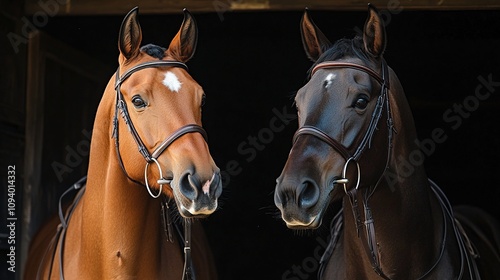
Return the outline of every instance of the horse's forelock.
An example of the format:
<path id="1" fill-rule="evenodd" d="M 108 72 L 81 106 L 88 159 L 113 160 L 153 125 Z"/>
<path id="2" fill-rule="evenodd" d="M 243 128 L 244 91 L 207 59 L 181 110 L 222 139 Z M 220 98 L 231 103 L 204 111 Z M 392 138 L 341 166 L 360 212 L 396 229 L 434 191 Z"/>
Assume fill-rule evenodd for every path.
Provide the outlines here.
<path id="1" fill-rule="evenodd" d="M 313 68 L 320 63 L 327 61 L 333 61 L 341 59 L 347 57 L 356 57 L 360 59 L 364 62 L 369 65 L 371 60 L 364 50 L 363 41 L 362 37 L 356 36 L 352 39 L 347 39 L 345 38 L 337 40 L 334 45 L 324 52 L 312 66 L 308 72 L 310 77 Z"/>
<path id="2" fill-rule="evenodd" d="M 161 47 L 153 44 L 148 44 L 143 46 L 142 46 L 140 50 L 145 53 L 151 56 L 160 60 L 164 58 L 165 54 L 166 48 Z"/>

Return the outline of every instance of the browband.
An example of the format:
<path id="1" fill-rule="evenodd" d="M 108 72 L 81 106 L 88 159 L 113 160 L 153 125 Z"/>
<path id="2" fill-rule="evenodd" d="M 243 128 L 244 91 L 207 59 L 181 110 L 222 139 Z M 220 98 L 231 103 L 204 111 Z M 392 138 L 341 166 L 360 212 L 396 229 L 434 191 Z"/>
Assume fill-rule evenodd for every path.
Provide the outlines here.
<path id="1" fill-rule="evenodd" d="M 320 69 L 343 68 L 349 68 L 362 71 L 368 74 L 375 79 L 382 85 L 383 83 L 389 90 L 389 83 L 388 79 L 383 79 L 385 78 L 383 77 L 389 77 L 388 73 L 383 73 L 384 76 L 382 77 L 376 72 L 372 69 L 366 66 L 345 62 L 322 62 L 324 63 L 320 63 L 314 67 L 311 73 L 311 77 L 315 72 Z M 382 67 L 382 71 L 387 71 L 387 67 Z M 383 61 L 382 64 L 385 65 L 385 61 Z"/>
<path id="2" fill-rule="evenodd" d="M 177 67 L 185 69 L 187 72 L 188 68 L 187 65 L 183 63 L 178 61 L 162 60 L 158 61 L 154 61 L 142 63 L 135 66 L 126 71 L 123 75 L 119 76 L 119 73 L 117 69 L 116 76 L 115 85 L 115 89 L 125 80 L 133 74 L 133 73 L 146 68 L 159 67 Z"/>

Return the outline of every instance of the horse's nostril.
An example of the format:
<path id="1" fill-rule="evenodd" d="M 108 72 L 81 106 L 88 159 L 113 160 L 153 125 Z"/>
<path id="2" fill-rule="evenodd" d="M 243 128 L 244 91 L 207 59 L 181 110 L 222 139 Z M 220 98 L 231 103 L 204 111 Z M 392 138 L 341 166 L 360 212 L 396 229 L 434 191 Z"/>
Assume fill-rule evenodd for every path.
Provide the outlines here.
<path id="1" fill-rule="evenodd" d="M 318 202 L 320 193 L 319 189 L 313 182 L 309 181 L 306 181 L 302 183 L 301 189 L 298 193 L 298 195 L 297 202 L 299 207 L 304 208 L 309 208 L 313 206 Z"/>
<path id="2" fill-rule="evenodd" d="M 219 172 L 215 172 L 210 182 L 209 189 L 210 187 L 209 192 L 213 197 L 217 198 L 221 195 L 222 191 L 222 185 L 221 176 Z"/>
<path id="3" fill-rule="evenodd" d="M 179 184 L 179 189 L 182 194 L 187 198 L 191 200 L 195 200 L 197 196 L 197 187 L 195 186 L 199 185 L 197 182 L 196 178 L 189 173 L 184 173 L 180 179 Z"/>

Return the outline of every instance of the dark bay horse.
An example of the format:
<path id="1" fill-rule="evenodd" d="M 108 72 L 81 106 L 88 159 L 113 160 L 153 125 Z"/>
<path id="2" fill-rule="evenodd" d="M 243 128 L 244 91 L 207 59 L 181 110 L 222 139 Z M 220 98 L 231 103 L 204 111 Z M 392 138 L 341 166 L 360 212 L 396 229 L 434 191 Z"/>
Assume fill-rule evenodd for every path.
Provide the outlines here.
<path id="1" fill-rule="evenodd" d="M 183 279 L 194 279 L 193 272 L 197 279 L 216 279 L 216 273 L 208 244 L 201 226 L 194 218 L 207 216 L 216 210 L 222 187 L 220 172 L 210 154 L 206 139 L 206 132 L 201 126 L 202 106 L 205 95 L 202 88 L 189 74 L 185 63 L 193 56 L 197 41 L 197 26 L 191 14 L 185 9 L 181 28 L 166 49 L 152 44 L 141 47 L 142 33 L 137 17 L 138 9 L 134 8 L 125 16 L 119 34 L 119 67 L 108 83 L 97 111 L 92 137 L 87 181 L 66 213 L 55 238 L 56 229 L 59 219 L 52 220 L 33 240 L 25 272 L 25 279 Z M 170 208 L 177 208 L 186 228 L 186 234 L 177 234 Z M 189 267 L 184 275 L 183 266 Z"/>
<path id="2" fill-rule="evenodd" d="M 294 136 L 293 145 L 275 190 L 275 203 L 288 227 L 294 229 L 307 229 L 320 227 L 326 210 L 333 202 L 342 201 L 342 207 L 331 223 L 331 239 L 320 262 L 319 279 L 481 279 L 500 279 L 500 233 L 497 221 L 481 210 L 470 207 L 452 209 L 443 193 L 427 176 L 422 165 L 414 167 L 410 175 L 400 161 L 420 151 L 416 143 L 417 136 L 412 114 L 401 85 L 394 71 L 388 67 L 383 57 L 386 45 L 384 22 L 374 7 L 370 5 L 362 36 L 351 39 L 341 39 L 332 45 L 305 11 L 301 24 L 303 45 L 309 58 L 314 61 L 307 84 L 298 91 L 295 100 L 298 112 L 299 128 Z"/>

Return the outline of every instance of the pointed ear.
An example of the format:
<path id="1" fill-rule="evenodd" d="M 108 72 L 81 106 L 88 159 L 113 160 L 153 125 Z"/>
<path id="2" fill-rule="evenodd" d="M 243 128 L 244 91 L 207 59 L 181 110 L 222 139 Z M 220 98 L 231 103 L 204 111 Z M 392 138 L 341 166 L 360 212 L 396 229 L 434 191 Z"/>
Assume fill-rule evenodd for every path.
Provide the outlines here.
<path id="1" fill-rule="evenodd" d="M 197 44 L 198 29 L 194 18 L 188 10 L 184 8 L 184 19 L 180 28 L 178 32 L 171 42 L 167 51 L 166 50 L 166 54 L 171 56 L 175 59 L 181 62 L 186 62 L 191 59 L 195 52 Z"/>
<path id="2" fill-rule="evenodd" d="M 119 40 L 118 45 L 120 52 L 125 58 L 127 60 L 133 59 L 139 54 L 139 50 L 142 39 L 142 33 L 137 17 L 138 11 L 138 7 L 135 7 L 126 15 L 121 25 L 119 36 Z"/>
<path id="3" fill-rule="evenodd" d="M 377 58 L 382 56 L 385 50 L 386 46 L 386 37 L 384 24 L 383 20 L 380 16 L 378 11 L 373 5 L 369 4 L 368 9 L 369 12 L 368 17 L 365 23 L 363 37 L 365 51 L 373 56 Z"/>
<path id="4" fill-rule="evenodd" d="M 308 9 L 306 8 L 301 21 L 301 33 L 303 46 L 305 51 L 307 55 L 310 60 L 315 61 L 319 58 L 322 53 L 328 49 L 331 45 L 330 41 L 326 37 L 322 32 L 315 24 L 312 20 L 309 15 Z"/>

